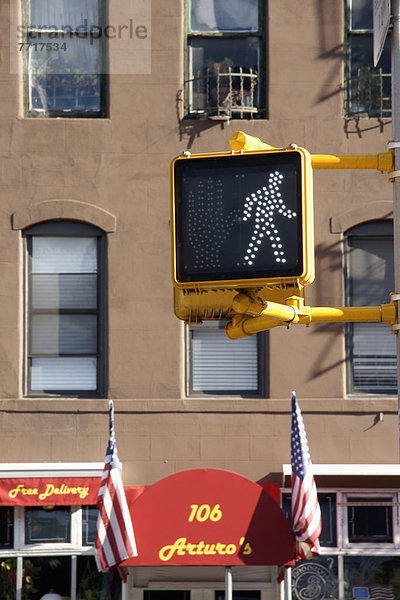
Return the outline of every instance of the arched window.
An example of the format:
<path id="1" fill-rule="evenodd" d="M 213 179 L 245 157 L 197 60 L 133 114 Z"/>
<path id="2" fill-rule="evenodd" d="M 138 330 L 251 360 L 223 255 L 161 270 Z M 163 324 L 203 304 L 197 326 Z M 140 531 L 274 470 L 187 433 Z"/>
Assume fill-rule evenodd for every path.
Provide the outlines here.
<path id="1" fill-rule="evenodd" d="M 353 227 L 345 232 L 346 278 L 346 299 L 349 306 L 378 305 L 390 301 L 390 292 L 394 291 L 393 226 L 392 221 L 375 221 Z M 378 323 L 354 323 L 346 326 L 346 348 L 348 368 L 348 394 L 395 394 L 397 390 L 396 359 L 396 349 L 395 336 L 391 335 L 390 325 Z"/>
<path id="2" fill-rule="evenodd" d="M 23 232 L 26 252 L 25 269 L 26 300 L 25 323 L 25 394 L 29 396 L 55 395 L 62 396 L 98 397 L 105 395 L 105 278 L 106 248 L 104 231 L 82 222 L 64 221 L 48 221 L 26 228 Z"/>

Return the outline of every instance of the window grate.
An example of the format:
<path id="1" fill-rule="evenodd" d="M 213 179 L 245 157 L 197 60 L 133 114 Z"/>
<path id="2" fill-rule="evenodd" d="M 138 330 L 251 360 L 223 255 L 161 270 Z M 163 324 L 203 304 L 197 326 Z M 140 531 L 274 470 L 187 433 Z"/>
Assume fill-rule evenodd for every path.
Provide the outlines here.
<path id="1" fill-rule="evenodd" d="M 242 117 L 257 115 L 260 111 L 257 105 L 257 94 L 258 74 L 250 67 L 247 73 L 242 66 L 236 71 L 230 67 L 226 70 L 220 70 L 217 64 L 211 69 L 207 68 L 205 72 L 198 71 L 195 77 L 185 81 L 185 97 L 189 99 L 185 112 L 190 116 L 203 116 L 222 120 L 230 118 L 235 114 Z"/>
<path id="2" fill-rule="evenodd" d="M 346 100 L 345 110 L 348 117 L 358 118 L 362 117 L 377 118 L 390 118 L 392 114 L 391 99 L 391 73 L 383 73 L 382 69 L 374 70 L 369 67 L 357 69 L 357 75 L 352 77 L 348 82 L 348 92 Z"/>

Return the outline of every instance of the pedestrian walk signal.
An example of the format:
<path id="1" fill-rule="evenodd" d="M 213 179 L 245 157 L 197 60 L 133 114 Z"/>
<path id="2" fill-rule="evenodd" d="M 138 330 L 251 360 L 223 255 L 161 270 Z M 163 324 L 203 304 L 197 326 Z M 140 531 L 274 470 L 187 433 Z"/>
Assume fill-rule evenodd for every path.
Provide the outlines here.
<path id="1" fill-rule="evenodd" d="M 285 149 L 240 153 L 182 155 L 174 159 L 171 165 L 172 242 L 173 284 L 180 289 L 207 288 L 232 288 L 254 287 L 295 281 L 303 285 L 312 282 L 314 276 L 312 206 L 312 171 L 310 154 L 305 150 L 296 146 Z"/>

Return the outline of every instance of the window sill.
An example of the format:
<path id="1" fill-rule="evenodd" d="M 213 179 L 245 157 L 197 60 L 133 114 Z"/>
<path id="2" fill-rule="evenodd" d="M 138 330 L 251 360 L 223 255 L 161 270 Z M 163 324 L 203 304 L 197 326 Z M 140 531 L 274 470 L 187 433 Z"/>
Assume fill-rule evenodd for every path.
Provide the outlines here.
<path id="1" fill-rule="evenodd" d="M 291 413 L 291 405 L 290 398 L 248 399 L 233 397 L 199 397 L 180 399 L 154 399 L 114 398 L 116 413 L 129 413 L 133 412 L 144 413 L 160 412 L 193 413 L 220 413 Z M 108 399 L 102 398 L 56 398 L 43 397 L 39 398 L 0 399 L 0 411 L 30 413 L 108 413 Z M 327 397 L 323 398 L 307 398 L 301 397 L 302 413 L 317 414 L 323 413 L 350 414 L 358 413 L 367 414 L 375 414 L 380 411 L 389 414 L 397 414 L 397 397 L 387 398 L 368 398 L 352 399 Z"/>

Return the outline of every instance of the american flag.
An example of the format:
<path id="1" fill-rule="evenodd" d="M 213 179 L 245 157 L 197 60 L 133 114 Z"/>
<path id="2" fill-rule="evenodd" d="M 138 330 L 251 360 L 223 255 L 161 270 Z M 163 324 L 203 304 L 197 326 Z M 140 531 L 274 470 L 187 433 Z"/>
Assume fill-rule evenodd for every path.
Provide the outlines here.
<path id="1" fill-rule="evenodd" d="M 319 543 L 318 539 L 321 532 L 321 515 L 314 478 L 312 471 L 312 466 L 306 434 L 300 409 L 297 401 L 295 392 L 292 392 L 292 417 L 291 440 L 292 490 L 292 526 L 297 542 L 299 559 L 308 559 L 315 555 L 319 554 Z"/>
<path id="2" fill-rule="evenodd" d="M 131 519 L 126 499 L 121 476 L 121 467 L 118 456 L 116 445 L 114 427 L 114 411 L 113 402 L 109 401 L 109 440 L 107 448 L 103 473 L 97 500 L 97 506 L 99 510 L 95 543 L 96 552 L 101 566 L 104 570 L 118 564 L 129 557 L 137 556 L 136 543 Z"/>
<path id="3" fill-rule="evenodd" d="M 388 584 L 376 584 L 369 587 L 370 592 L 369 596 L 371 600 L 395 600 L 394 590 L 392 585 Z"/>

